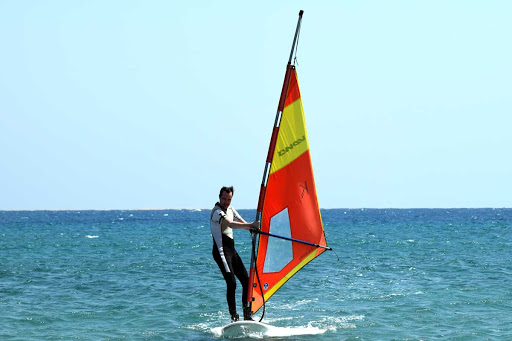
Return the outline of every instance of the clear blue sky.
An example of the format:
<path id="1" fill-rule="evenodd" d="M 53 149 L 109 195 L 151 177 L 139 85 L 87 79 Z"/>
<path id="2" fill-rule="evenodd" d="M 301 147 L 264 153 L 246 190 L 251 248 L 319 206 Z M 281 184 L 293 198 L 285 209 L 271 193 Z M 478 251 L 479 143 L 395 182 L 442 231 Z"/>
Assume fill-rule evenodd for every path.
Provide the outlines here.
<path id="1" fill-rule="evenodd" d="M 298 70 L 320 205 L 325 208 L 396 207 L 512 207 L 512 44 L 512 1 L 263 1 L 252 3 L 236 1 L 3 1 L 0 7 L 0 209 L 76 209 L 208 207 L 215 203 L 220 185 L 235 185 L 234 207 L 255 209 L 272 126 L 299 10 L 305 10 L 298 52 Z"/>

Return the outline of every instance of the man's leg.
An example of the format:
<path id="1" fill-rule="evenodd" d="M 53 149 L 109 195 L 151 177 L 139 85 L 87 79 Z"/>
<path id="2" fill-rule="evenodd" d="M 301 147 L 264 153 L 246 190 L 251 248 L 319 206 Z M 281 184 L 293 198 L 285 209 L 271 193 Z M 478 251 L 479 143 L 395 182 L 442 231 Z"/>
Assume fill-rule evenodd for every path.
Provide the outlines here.
<path id="1" fill-rule="evenodd" d="M 219 253 L 214 251 L 217 249 L 215 247 L 212 253 L 213 257 L 222 273 L 223 276 L 226 283 L 226 299 L 228 304 L 229 312 L 231 316 L 232 320 L 238 320 L 238 316 L 236 310 L 236 300 L 235 296 L 236 288 L 236 283 L 235 276 L 233 273 L 233 266 L 231 260 L 227 258 L 228 265 L 231 270 L 229 273 L 225 271 L 224 265 L 221 258 Z"/>
<path id="2" fill-rule="evenodd" d="M 242 285 L 242 301 L 244 316 L 244 320 L 252 320 L 252 313 L 246 306 L 247 301 L 248 283 L 249 280 L 247 271 L 241 259 L 237 253 L 233 260 L 233 270 L 236 276 Z"/>

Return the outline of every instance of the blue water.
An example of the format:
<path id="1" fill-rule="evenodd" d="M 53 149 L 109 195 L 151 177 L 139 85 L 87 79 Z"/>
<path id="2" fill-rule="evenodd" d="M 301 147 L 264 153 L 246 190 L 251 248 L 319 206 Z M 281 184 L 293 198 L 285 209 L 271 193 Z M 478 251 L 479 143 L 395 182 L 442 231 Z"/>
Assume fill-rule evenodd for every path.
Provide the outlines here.
<path id="1" fill-rule="evenodd" d="M 219 327 L 228 322 L 224 282 L 211 256 L 211 241 L 207 210 L 156 210 L 144 211 L 0 211 L 0 340 L 220 340 Z M 326 252 L 293 277 L 267 304 L 264 321 L 278 327 L 285 332 L 277 340 L 512 340 L 512 209 L 463 209 L 343 210 L 322 210 L 327 240 L 337 253 Z M 239 252 L 248 267 L 250 238 L 248 232 L 236 230 L 235 235 Z M 239 210 L 248 221 L 254 217 L 254 211 Z"/>

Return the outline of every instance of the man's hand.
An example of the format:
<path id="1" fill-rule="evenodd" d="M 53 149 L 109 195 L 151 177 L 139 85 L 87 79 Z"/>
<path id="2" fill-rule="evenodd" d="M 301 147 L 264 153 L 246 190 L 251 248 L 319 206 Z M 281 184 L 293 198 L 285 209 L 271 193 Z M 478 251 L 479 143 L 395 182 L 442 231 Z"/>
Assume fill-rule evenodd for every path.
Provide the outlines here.
<path id="1" fill-rule="evenodd" d="M 255 221 L 250 224 L 250 230 L 251 232 L 255 232 L 260 230 L 260 223 L 259 221 Z"/>

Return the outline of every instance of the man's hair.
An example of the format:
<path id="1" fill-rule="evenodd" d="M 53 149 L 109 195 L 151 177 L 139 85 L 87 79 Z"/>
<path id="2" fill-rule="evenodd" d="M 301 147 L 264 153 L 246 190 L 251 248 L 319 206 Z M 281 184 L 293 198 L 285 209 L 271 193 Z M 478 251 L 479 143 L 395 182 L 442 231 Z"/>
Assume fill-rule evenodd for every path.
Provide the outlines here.
<path id="1" fill-rule="evenodd" d="M 225 186 L 221 188 L 219 194 L 219 198 L 221 197 L 223 192 L 227 192 L 229 195 L 229 193 L 233 193 L 234 196 L 234 190 L 233 186 L 228 186 L 230 187 Z"/>

